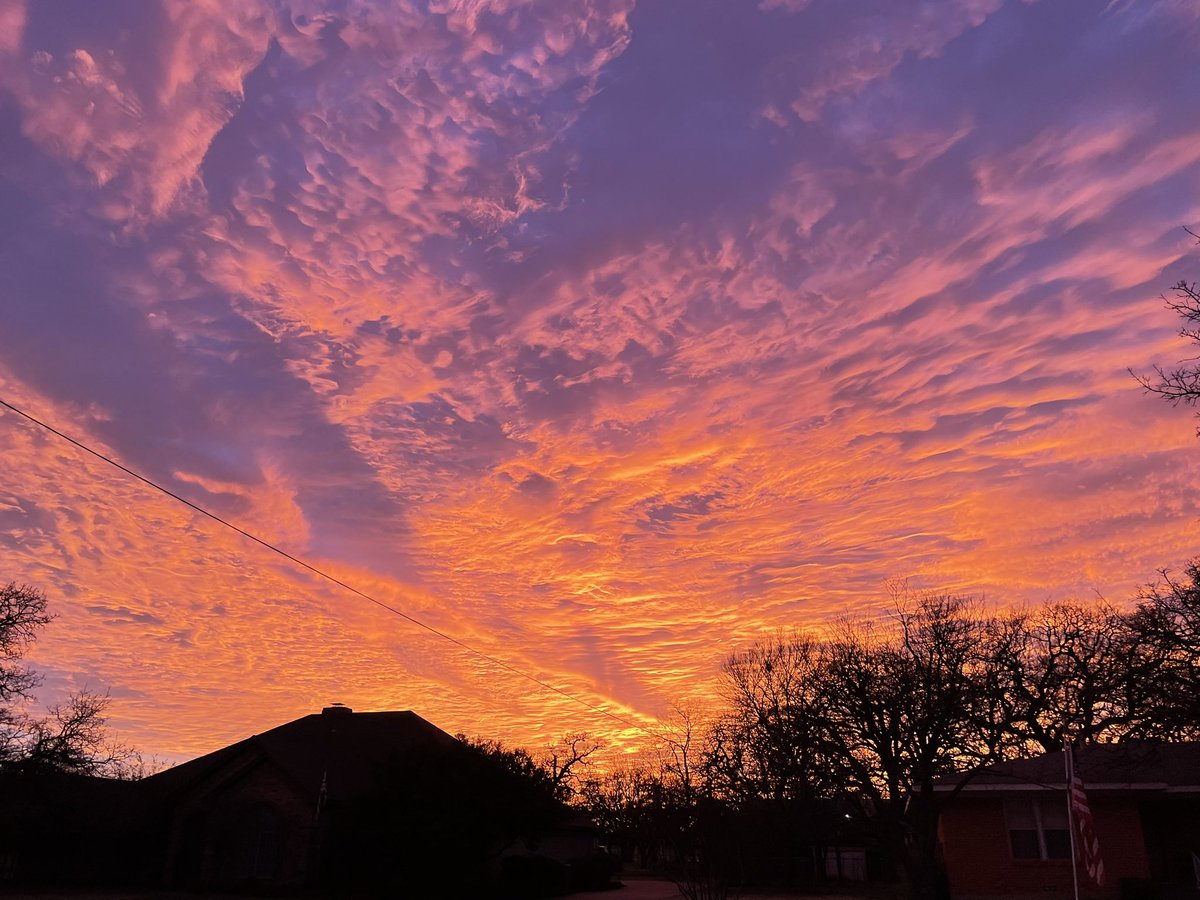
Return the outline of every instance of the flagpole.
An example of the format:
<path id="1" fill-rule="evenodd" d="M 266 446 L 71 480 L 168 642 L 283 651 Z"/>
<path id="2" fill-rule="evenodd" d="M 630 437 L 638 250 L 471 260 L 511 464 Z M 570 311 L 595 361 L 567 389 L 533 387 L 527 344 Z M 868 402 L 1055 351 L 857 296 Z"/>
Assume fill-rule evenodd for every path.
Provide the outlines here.
<path id="1" fill-rule="evenodd" d="M 1066 797 L 1068 817 L 1068 828 L 1070 840 L 1072 870 L 1074 894 L 1074 900 L 1079 900 L 1078 869 L 1076 855 L 1076 847 L 1075 828 L 1072 799 L 1073 773 L 1073 760 L 1069 743 L 1064 742 L 1064 757 L 1066 784 Z"/>

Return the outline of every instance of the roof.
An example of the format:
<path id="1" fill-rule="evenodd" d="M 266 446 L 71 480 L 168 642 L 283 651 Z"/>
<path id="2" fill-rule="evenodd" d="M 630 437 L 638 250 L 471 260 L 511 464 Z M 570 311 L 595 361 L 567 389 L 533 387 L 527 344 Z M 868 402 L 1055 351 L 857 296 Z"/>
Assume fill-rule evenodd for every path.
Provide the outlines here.
<path id="1" fill-rule="evenodd" d="M 411 711 L 375 712 L 354 712 L 344 707 L 332 707 L 319 714 L 308 715 L 154 775 L 145 780 L 164 793 L 176 792 L 229 768 L 239 771 L 264 759 L 275 765 L 298 790 L 316 797 L 324 782 L 329 800 L 360 794 L 372 788 L 377 768 L 392 759 L 425 751 L 454 752 L 463 745 L 456 739 Z"/>
<path id="2" fill-rule="evenodd" d="M 27 814 L 32 810 L 50 810 L 69 805 L 94 815 L 99 820 L 110 822 L 116 813 L 125 813 L 137 804 L 139 782 L 75 773 L 69 773 L 50 770 L 37 772 L 16 772 L 0 774 L 0 795 L 5 798 L 0 810 L 6 814 Z"/>
<path id="3" fill-rule="evenodd" d="M 1116 744 L 1091 744 L 1076 751 L 1077 771 L 1088 790 L 1143 790 L 1177 792 L 1200 791 L 1200 742 L 1182 742 L 1129 741 Z M 1034 789 L 1065 789 L 1065 769 L 1063 753 L 1049 753 L 1037 757 L 1010 761 L 987 767 L 975 775 L 962 790 L 970 791 Z"/>

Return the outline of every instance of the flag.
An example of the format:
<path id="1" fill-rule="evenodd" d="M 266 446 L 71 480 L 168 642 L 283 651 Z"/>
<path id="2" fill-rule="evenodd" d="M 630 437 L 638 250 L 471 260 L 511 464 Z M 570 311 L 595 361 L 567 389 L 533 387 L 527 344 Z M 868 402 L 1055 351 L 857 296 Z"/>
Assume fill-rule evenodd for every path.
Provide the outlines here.
<path id="1" fill-rule="evenodd" d="M 1068 777 L 1069 807 L 1074 832 L 1073 836 L 1074 846 L 1077 850 L 1087 872 L 1097 887 L 1103 887 L 1105 883 L 1105 871 L 1093 825 L 1093 818 L 1087 800 L 1082 780 L 1078 774 L 1073 749 L 1068 746 L 1066 750 Z"/>

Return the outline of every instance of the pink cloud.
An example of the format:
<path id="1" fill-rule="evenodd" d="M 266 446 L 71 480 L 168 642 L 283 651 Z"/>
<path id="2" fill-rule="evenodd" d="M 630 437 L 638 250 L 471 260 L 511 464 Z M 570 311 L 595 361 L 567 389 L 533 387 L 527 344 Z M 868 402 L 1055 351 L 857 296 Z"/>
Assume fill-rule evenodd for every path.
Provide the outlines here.
<path id="1" fill-rule="evenodd" d="M 1175 80 L 1196 67 L 1170 4 L 1065 16 L 1046 4 L 945 2 L 899 13 L 884 4 L 769 3 L 734 14 L 723 4 L 468 2 L 322 4 L 163 3 L 141 21 L 58 23 L 11 3 L 0 8 L 15 37 L 1 46 L 13 173 L 0 196 L 0 265 L 13 289 L 0 310 L 0 392 L 403 610 L 545 680 L 648 724 L 682 694 L 706 691 L 725 651 L 772 630 L 880 608 L 890 576 L 1005 603 L 1102 591 L 1115 599 L 1190 552 L 1194 441 L 1187 419 L 1142 397 L 1127 373 L 1178 346 L 1153 297 L 1196 262 L 1181 223 L 1195 223 L 1200 123 Z M 44 585 L 63 614 L 37 650 L 57 690 L 90 678 L 117 688 L 116 721 L 144 749 L 185 756 L 339 699 L 361 708 L 413 707 L 441 725 L 534 744 L 570 727 L 599 731 L 628 748 L 639 736 L 358 601 L 4 418 L 0 446 L 16 477 L 0 489 L 0 535 L 17 577 Z"/>

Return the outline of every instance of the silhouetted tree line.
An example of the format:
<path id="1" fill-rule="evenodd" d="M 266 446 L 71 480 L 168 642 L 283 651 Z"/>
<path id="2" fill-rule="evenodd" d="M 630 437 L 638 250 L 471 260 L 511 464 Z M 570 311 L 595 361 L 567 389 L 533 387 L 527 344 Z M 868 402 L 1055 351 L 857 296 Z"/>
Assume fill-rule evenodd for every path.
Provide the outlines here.
<path id="1" fill-rule="evenodd" d="M 376 774 L 372 791 L 358 797 L 341 814 L 330 833 L 336 836 L 336 845 L 326 848 L 325 877 L 331 885 L 396 896 L 490 896 L 500 852 L 521 837 L 544 833 L 557 825 L 563 812 L 548 778 L 529 764 L 524 752 L 508 752 L 494 745 L 466 742 L 453 753 L 442 747 L 418 748 Z"/>
<path id="2" fill-rule="evenodd" d="M 819 636 L 799 632 L 779 635 L 731 655 L 723 666 L 724 710 L 702 730 L 688 720 L 676 734 L 665 734 L 657 763 L 613 772 L 586 783 L 585 800 L 621 852 L 674 874 L 690 897 L 723 898 L 731 885 L 800 880 L 819 874 L 821 844 L 862 837 L 876 843 L 918 899 L 944 893 L 937 855 L 937 821 L 943 803 L 981 767 L 1003 760 L 1061 750 L 1064 743 L 1115 742 L 1132 739 L 1200 740 L 1200 569 L 1193 562 L 1181 578 L 1164 577 L 1125 611 L 1108 604 L 1059 603 L 1000 613 L 967 598 L 942 593 L 899 598 L 892 616 L 880 621 L 845 621 Z M 814 865 L 806 873 L 795 865 L 808 850 Z"/>

